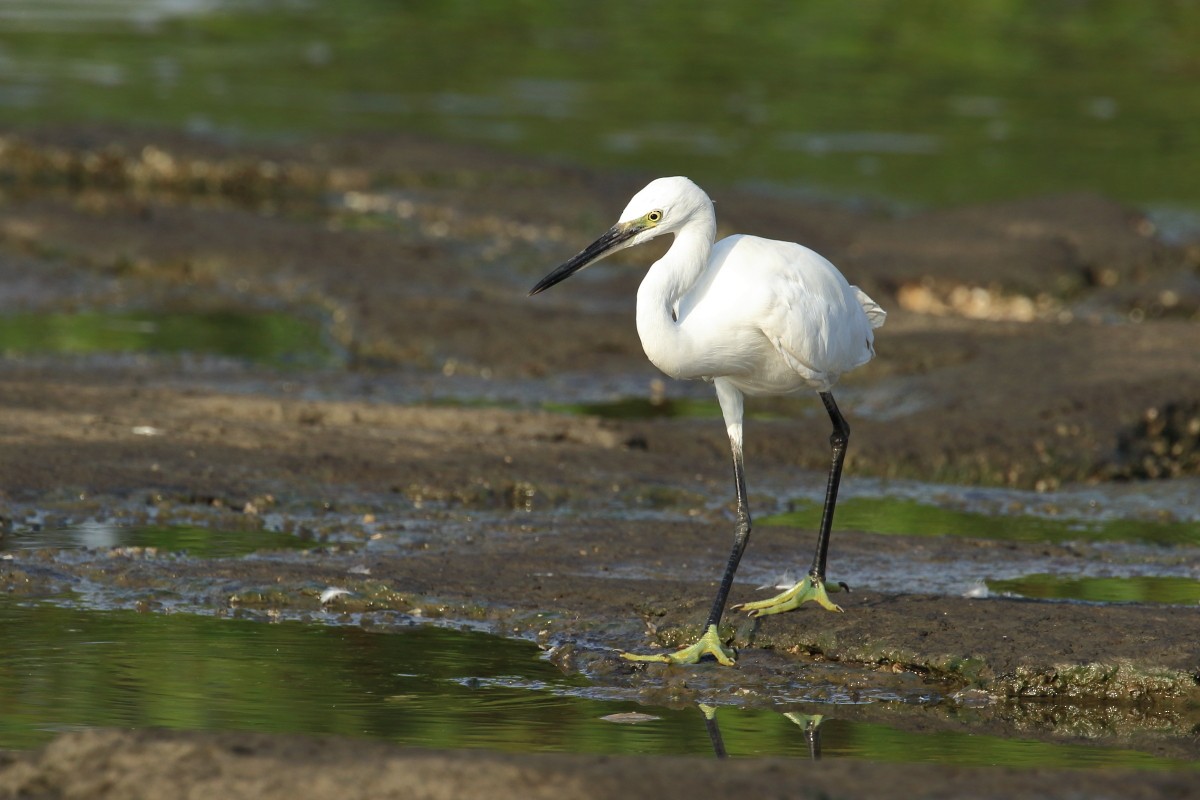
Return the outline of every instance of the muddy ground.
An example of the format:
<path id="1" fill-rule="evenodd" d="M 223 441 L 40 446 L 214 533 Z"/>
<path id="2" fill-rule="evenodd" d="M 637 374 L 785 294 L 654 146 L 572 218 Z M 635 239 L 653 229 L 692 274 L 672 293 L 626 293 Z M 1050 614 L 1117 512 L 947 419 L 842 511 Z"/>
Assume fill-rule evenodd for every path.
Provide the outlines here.
<path id="1" fill-rule="evenodd" d="M 76 561 L 23 557 L 0 561 L 0 587 L 26 597 L 52 596 L 86 580 L 115 602 L 155 611 L 168 605 L 252 616 L 320 611 L 319 586 L 351 588 L 334 606 L 370 626 L 392 613 L 472 622 L 542 643 L 557 663 L 654 703 L 767 703 L 799 674 L 838 692 L 937 699 L 913 713 L 885 703 L 838 707 L 838 714 L 918 730 L 961 729 L 1053 741 L 1097 741 L 1185 760 L 1200 757 L 1200 614 L 1180 607 L 1087 605 L 965 598 L 944 575 L 982 575 L 997 560 L 1052 560 L 1063 570 L 1120 557 L 1105 548 L 835 533 L 831 564 L 917 565 L 902 591 L 855 585 L 838 616 L 811 608 L 753 623 L 727 615 L 739 668 L 631 667 L 613 652 L 677 645 L 702 623 L 730 541 L 728 453 L 722 424 L 712 418 L 611 419 L 541 410 L 542 402 L 596 402 L 612 396 L 706 397 L 707 387 L 662 383 L 642 355 L 632 320 L 633 296 L 652 247 L 587 272 L 537 299 L 524 296 L 536 279 L 601 233 L 648 176 L 600 174 L 419 140 L 384 138 L 239 148 L 165 135 L 78 129 L 5 136 L 0 149 L 0 312 L 143 308 L 172 311 L 283 309 L 324 323 L 336 354 L 332 366 L 282 370 L 215 358 L 9 354 L 0 363 L 0 530 L 90 518 L 198 523 L 252 531 L 269 522 L 339 546 L 249 561 L 182 561 L 139 550 Z M 874 362 L 848 377 L 837 394 L 853 429 L 846 476 L 1038 489 L 1053 513 L 1057 488 L 1089 483 L 1127 495 L 1171 477 L 1195 482 L 1200 421 L 1200 247 L 1166 240 L 1143 215 L 1097 196 L 1066 196 L 908 215 L 836 207 L 712 186 L 722 228 L 801 241 L 824 253 L 889 311 Z M 586 797 L 646 785 L 647 761 L 402 751 L 371 744 L 146 733 L 81 733 L 0 764 L 0 796 L 217 794 L 260 797 L 469 796 L 474 779 L 496 797 L 540 791 Z M 772 762 L 709 774 L 693 761 L 654 760 L 654 780 L 714 781 L 764 797 L 790 794 L 801 775 L 811 791 L 870 797 L 883 781 L 936 797 L 980 790 L 979 773 L 956 768 Z M 769 514 L 823 481 L 828 426 L 811 398 L 762 401 L 746 435 L 752 509 Z M 1179 776 L 995 771 L 985 779 L 994 796 L 1043 795 L 1068 786 L 1090 796 L 1164 796 L 1187 785 Z M 732 601 L 751 599 L 773 564 L 807 564 L 813 531 L 757 529 Z M 199 767 L 162 775 L 164 752 Z M 317 748 L 302 772 L 278 765 Z M 1178 547 L 1161 557 L 1195 563 L 1197 551 Z"/>

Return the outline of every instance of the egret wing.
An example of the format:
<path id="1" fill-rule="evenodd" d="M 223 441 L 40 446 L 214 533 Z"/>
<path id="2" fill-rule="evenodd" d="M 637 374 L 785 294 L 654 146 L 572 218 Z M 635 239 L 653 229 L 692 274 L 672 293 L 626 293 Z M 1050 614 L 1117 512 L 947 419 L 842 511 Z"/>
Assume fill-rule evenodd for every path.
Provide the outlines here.
<path id="1" fill-rule="evenodd" d="M 763 332 L 793 369 L 818 390 L 825 391 L 834 385 L 841 374 L 867 362 L 874 356 L 873 329 L 882 325 L 886 315 L 882 308 L 858 288 L 850 286 L 842 274 L 825 258 L 803 246 L 780 242 L 783 265 L 775 269 L 772 284 L 774 297 L 769 313 L 764 315 L 762 325 Z"/>

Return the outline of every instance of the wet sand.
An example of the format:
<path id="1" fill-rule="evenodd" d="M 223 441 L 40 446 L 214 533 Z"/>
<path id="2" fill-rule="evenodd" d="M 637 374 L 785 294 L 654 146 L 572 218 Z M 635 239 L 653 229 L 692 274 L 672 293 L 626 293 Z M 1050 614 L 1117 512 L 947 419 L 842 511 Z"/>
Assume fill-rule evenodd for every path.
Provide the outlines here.
<path id="1" fill-rule="evenodd" d="M 539 641 L 561 665 L 655 703 L 738 702 L 766 704 L 805 674 L 844 690 L 942 698 L 928 713 L 897 715 L 879 704 L 835 708 L 838 713 L 919 730 L 956 728 L 1057 742 L 1094 740 L 1180 759 L 1196 759 L 1200 619 L 1192 608 L 1131 605 L 1103 606 L 965 598 L 929 578 L 1015 557 L 1084 565 L 1115 557 L 1101 548 L 835 533 L 830 567 L 892 557 L 917 563 L 910 590 L 881 592 L 855 585 L 840 616 L 809 609 L 753 623 L 726 616 L 740 656 L 738 669 L 631 667 L 613 651 L 671 646 L 699 630 L 730 541 L 728 454 L 722 425 L 712 419 L 617 420 L 536 411 L 540 402 L 594 400 L 615 391 L 703 398 L 708 388 L 658 382 L 635 337 L 632 302 L 650 247 L 531 300 L 524 293 L 534 281 L 605 228 L 646 176 L 606 175 L 416 140 L 388 138 L 236 149 L 168 136 L 93 129 L 5 138 L 1 147 L 0 312 L 145 307 L 168 310 L 281 309 L 325 319 L 343 363 L 329 370 L 277 370 L 212 359 L 10 356 L 0 367 L 0 514 L 6 527 L 38 510 L 50 521 L 91 517 L 257 529 L 267 515 L 315 538 L 392 543 L 366 552 L 369 578 L 349 572 L 365 555 L 333 548 L 251 561 L 166 561 L 153 552 L 131 551 L 71 563 L 0 562 L 0 587 L 28 598 L 47 597 L 86 580 L 114 602 L 153 610 L 165 595 L 210 613 L 302 615 L 321 606 L 308 586 L 337 584 L 355 591 L 336 607 L 376 625 L 390 612 L 465 621 Z M 1067 196 L 895 217 L 713 187 L 722 229 L 802 241 L 825 254 L 890 312 L 873 363 L 846 378 L 838 397 L 853 429 L 846 476 L 1046 490 L 1086 483 L 1130 492 L 1129 482 L 1173 475 L 1196 481 L 1200 382 L 1200 249 L 1167 244 L 1142 215 L 1096 196 Z M 212 760 L 207 769 L 156 777 L 200 793 L 218 764 L 226 793 L 273 797 L 257 780 L 313 742 L 232 734 L 210 737 L 146 732 L 77 734 L 0 766 L 0 795 L 68 796 L 86 765 L 152 779 L 166 749 Z M 701 780 L 713 766 L 684 761 L 424 753 L 355 742 L 322 742 L 324 784 L 279 776 L 279 797 L 359 791 L 335 776 L 352 762 L 398 793 L 396 770 L 432 775 L 428 796 L 471 794 L 445 764 L 462 762 L 489 787 L 624 787 L 650 779 Z M 752 508 L 765 515 L 785 508 L 791 486 L 818 486 L 828 457 L 826 424 L 810 397 L 752 403 L 746 450 Z M 947 797 L 980 783 L 973 770 L 898 765 L 770 762 L 757 769 L 740 764 L 713 777 L 765 797 L 796 786 L 866 797 L 884 781 Z M 995 797 L 1094 785 L 1095 795 L 1167 792 L 1182 782 L 1176 775 L 988 771 Z M 812 531 L 758 528 L 732 601 L 757 597 L 751 577 L 781 563 L 807 564 Z M 116 779 L 93 796 L 140 796 Z M 1076 705 L 1028 704 L 1027 699 L 1070 700 Z M 233 768 L 252 756 L 255 777 Z M 582 779 L 599 770 L 615 783 Z"/>

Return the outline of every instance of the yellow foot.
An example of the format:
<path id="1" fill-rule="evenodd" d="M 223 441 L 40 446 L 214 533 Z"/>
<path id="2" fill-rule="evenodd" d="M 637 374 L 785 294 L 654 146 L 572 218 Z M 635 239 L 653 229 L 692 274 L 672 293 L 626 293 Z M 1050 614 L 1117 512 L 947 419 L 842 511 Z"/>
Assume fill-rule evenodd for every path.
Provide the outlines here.
<path id="1" fill-rule="evenodd" d="M 741 610 L 749 612 L 751 616 L 758 617 L 790 611 L 807 601 L 814 601 L 827 610 L 841 612 L 841 608 L 830 601 L 823 581 L 808 575 L 789 590 L 769 599 L 745 603 L 734 606 L 734 610 Z M 835 591 L 839 588 L 835 586 Z"/>
<path id="2" fill-rule="evenodd" d="M 697 664 L 705 654 L 711 655 L 723 666 L 735 666 L 735 652 L 725 646 L 720 637 L 716 625 L 710 625 L 702 637 L 694 644 L 669 654 L 641 655 L 621 652 L 621 657 L 627 660 L 643 662 L 661 662 L 679 664 Z"/>

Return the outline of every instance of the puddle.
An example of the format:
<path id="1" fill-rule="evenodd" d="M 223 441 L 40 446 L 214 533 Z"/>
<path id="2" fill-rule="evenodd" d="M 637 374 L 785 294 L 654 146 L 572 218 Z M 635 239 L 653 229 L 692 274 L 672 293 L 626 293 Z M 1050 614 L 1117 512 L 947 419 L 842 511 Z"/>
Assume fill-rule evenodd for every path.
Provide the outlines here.
<path id="1" fill-rule="evenodd" d="M 47 603 L 22 604 L 0 597 L 0 748 L 34 748 L 64 729 L 99 726 L 333 734 L 374 738 L 429 748 L 482 748 L 513 751 L 714 756 L 715 743 L 699 707 L 665 708 L 599 696 L 585 677 L 561 673 L 535 645 L 475 632 L 420 626 L 371 631 L 356 627 L 284 621 L 276 624 L 207 616 L 88 610 Z M 838 718 L 838 705 L 806 705 L 800 714 L 720 706 L 714 714 L 724 749 L 730 756 L 812 757 L 806 729 L 821 715 L 816 741 L 823 757 L 975 765 L 1180 769 L 1187 762 L 1111 747 L 1029 741 L 955 731 L 916 733 L 883 724 Z"/>
<path id="2" fill-rule="evenodd" d="M 1098 602 L 1127 602 L 1195 605 L 1200 602 L 1200 580 L 1190 578 L 1169 576 L 1107 577 L 1071 577 L 1059 574 L 1035 574 L 1012 579 L 985 581 L 990 592 L 1040 599 L 1065 599 Z"/>
<path id="3" fill-rule="evenodd" d="M 633 420 L 667 418 L 722 419 L 722 413 L 719 403 L 709 389 L 704 397 L 681 397 L 663 398 L 640 396 L 631 396 L 613 400 L 570 403 L 543 403 L 542 408 L 550 412 L 592 416 L 610 419 Z M 746 409 L 745 418 L 752 420 L 772 420 L 803 417 L 806 411 L 815 408 L 815 403 L 808 398 L 802 399 L 780 397 L 759 399 L 754 404 L 759 407 Z"/>
<path id="4" fill-rule="evenodd" d="M 0 552 L 41 549 L 83 549 L 100 550 L 116 548 L 154 548 L 162 552 L 184 553 L 197 558 L 233 558 L 265 550 L 303 549 L 313 547 L 316 543 L 291 534 L 273 531 L 222 530 L 189 526 L 122 526 L 99 522 L 89 522 L 60 528 L 26 528 L 0 534 Z"/>
<path id="5" fill-rule="evenodd" d="M 655 399 L 631 397 L 605 402 L 577 403 L 546 403 L 542 405 L 545 410 L 558 413 L 593 416 L 610 419 L 632 420 L 637 419 L 672 418 L 721 418 L 721 410 L 716 400 L 706 400 L 686 398 L 666 399 Z"/>
<path id="6" fill-rule="evenodd" d="M 125 353 L 183 354 L 233 358 L 276 366 L 299 367 L 318 367 L 335 363 L 337 359 L 319 326 L 310 321 L 278 312 L 220 312 L 169 314 L 145 312 L 22 313 L 0 316 L 0 352 L 7 356 L 41 354 L 83 355 Z"/>
<path id="7" fill-rule="evenodd" d="M 1164 496 L 1154 509 L 1174 508 L 1185 521 L 1166 521 L 1147 517 L 1143 502 L 1132 503 L 1110 491 L 1098 502 L 1090 489 L 1052 496 L 997 490 L 968 489 L 911 484 L 884 490 L 908 492 L 908 496 L 879 496 L 880 487 L 860 480 L 856 491 L 839 500 L 834 528 L 886 535 L 961 538 L 1013 543 L 1011 547 L 992 547 L 958 552 L 949 570 L 940 544 L 894 550 L 883 545 L 861 548 L 850 554 L 834 545 L 838 580 L 880 591 L 910 592 L 913 580 L 919 580 L 923 592 L 974 597 L 1009 594 L 1028 598 L 1110 603 L 1139 602 L 1193 605 L 1200 601 L 1200 581 L 1194 565 L 1200 550 L 1200 523 L 1191 518 L 1193 506 Z M 821 502 L 808 498 L 788 503 L 793 510 L 759 519 L 760 526 L 792 526 L 809 533 L 818 529 Z M 757 563 L 752 554 L 743 577 L 767 587 L 789 587 L 803 574 Z"/>
<path id="8" fill-rule="evenodd" d="M 958 536 L 1028 542 L 1137 542 L 1161 545 L 1200 545 L 1200 523 L 1126 519 L 1089 520 L 1028 515 L 993 515 L 945 508 L 907 499 L 883 497 L 848 497 L 838 501 L 835 526 L 875 533 L 938 536 Z M 821 504 L 805 500 L 796 502 L 792 511 L 758 519 L 760 525 L 791 526 L 812 529 L 819 527 Z"/>

